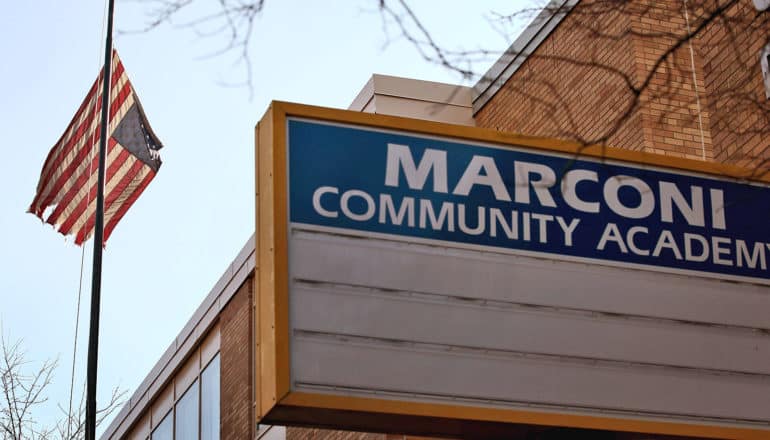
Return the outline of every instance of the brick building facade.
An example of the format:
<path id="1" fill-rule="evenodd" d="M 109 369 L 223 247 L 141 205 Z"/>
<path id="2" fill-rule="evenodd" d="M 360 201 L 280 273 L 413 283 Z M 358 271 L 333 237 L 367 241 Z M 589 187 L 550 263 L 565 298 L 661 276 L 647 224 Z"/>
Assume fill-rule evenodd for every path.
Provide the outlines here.
<path id="1" fill-rule="evenodd" d="M 770 154 L 769 115 L 759 57 L 770 36 L 769 14 L 756 12 L 750 0 L 717 2 L 721 14 L 710 18 L 706 3 L 650 0 L 624 3 L 606 0 L 554 1 L 478 84 L 472 89 L 375 75 L 351 107 L 355 110 L 417 117 L 543 137 L 555 137 L 677 157 L 737 164 L 764 174 Z M 105 439 L 148 439 L 181 402 L 192 383 L 203 382 L 203 373 L 213 359 L 219 359 L 219 430 L 208 433 L 221 439 L 270 439 L 393 440 L 405 438 L 394 426 L 391 434 L 370 434 L 307 428 L 273 428 L 256 425 L 254 381 L 254 243 L 252 238 L 104 434 Z M 533 429 L 520 438 L 580 438 L 575 431 Z M 590 438 L 665 438 L 593 431 Z"/>
<path id="2" fill-rule="evenodd" d="M 514 72 L 499 79 L 491 78 L 495 91 L 494 97 L 482 96 L 475 104 L 477 126 L 538 136 L 563 138 L 671 156 L 761 167 L 767 159 L 770 142 L 767 132 L 769 114 L 760 63 L 760 54 L 770 32 L 767 14 L 757 12 L 750 1 L 724 2 L 718 15 L 713 5 L 704 3 L 648 0 L 618 4 L 597 0 L 579 2 L 547 38 L 535 49 L 514 48 L 527 58 Z M 487 81 L 481 81 L 485 89 L 490 87 Z"/>

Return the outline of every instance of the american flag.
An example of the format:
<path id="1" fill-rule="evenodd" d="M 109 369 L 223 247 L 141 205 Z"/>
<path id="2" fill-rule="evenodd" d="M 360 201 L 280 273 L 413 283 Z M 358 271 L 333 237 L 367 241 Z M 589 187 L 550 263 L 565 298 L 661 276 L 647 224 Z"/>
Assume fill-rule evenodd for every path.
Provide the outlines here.
<path id="1" fill-rule="evenodd" d="M 103 70 L 102 71 L 59 141 L 51 149 L 43 166 L 34 199 L 28 211 L 51 225 L 63 235 L 73 235 L 76 244 L 80 245 L 91 237 L 94 232 L 94 216 L 96 205 L 97 178 Z M 104 198 L 104 239 L 105 243 L 117 224 L 155 176 L 161 164 L 158 151 L 162 146 L 147 122 L 144 112 L 116 51 L 113 51 L 109 116 L 109 131 L 106 166 Z"/>

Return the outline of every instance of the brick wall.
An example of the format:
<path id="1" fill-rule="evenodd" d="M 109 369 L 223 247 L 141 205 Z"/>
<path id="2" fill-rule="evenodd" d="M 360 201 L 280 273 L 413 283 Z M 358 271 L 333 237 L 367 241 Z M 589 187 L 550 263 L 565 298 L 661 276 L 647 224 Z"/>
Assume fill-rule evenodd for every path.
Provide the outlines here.
<path id="1" fill-rule="evenodd" d="M 222 440 L 240 440 L 252 438 L 252 418 L 251 351 L 253 345 L 251 341 L 252 317 L 251 309 L 252 287 L 252 278 L 248 278 L 220 314 L 221 342 L 220 354 L 221 370 L 220 423 Z"/>
<path id="2" fill-rule="evenodd" d="M 725 16 L 710 23 L 691 41 L 670 49 L 682 38 L 698 29 L 706 15 L 697 0 L 689 0 L 686 15 L 683 0 L 639 0 L 632 2 L 613 2 L 609 0 L 584 0 L 576 7 L 495 96 L 475 116 L 479 126 L 540 136 L 555 137 L 674 156 L 754 165 L 770 156 L 766 130 L 770 130 L 770 109 L 765 101 L 758 55 L 770 35 L 768 14 L 757 16 L 749 0 L 738 0 Z"/>
<path id="3" fill-rule="evenodd" d="M 556 29 L 525 62 L 508 82 L 476 115 L 476 121 L 479 126 L 531 135 L 572 139 L 588 143 L 607 140 L 609 144 L 631 149 L 642 149 L 644 145 L 642 135 L 642 120 L 638 114 L 632 115 L 619 130 L 613 129 L 633 96 L 625 78 L 634 78 L 636 70 L 633 54 L 633 41 L 619 37 L 631 27 L 631 16 L 618 8 L 600 8 L 596 1 L 583 1 L 576 7 L 580 12 L 570 13 Z"/>
<path id="4" fill-rule="evenodd" d="M 727 10 L 724 18 L 709 26 L 697 42 L 699 51 L 704 60 L 704 83 L 709 96 L 708 111 L 713 115 L 710 126 L 714 143 L 714 156 L 717 161 L 767 169 L 767 161 L 770 156 L 770 105 L 765 96 L 759 61 L 760 52 L 770 37 L 770 13 L 758 14 L 749 0 L 742 0 Z"/>
<path id="5" fill-rule="evenodd" d="M 644 0 L 635 2 L 635 7 L 632 13 L 631 30 L 636 68 L 636 82 L 643 90 L 639 100 L 639 110 L 642 120 L 646 151 L 666 155 L 703 160 L 713 160 L 713 149 L 709 128 L 710 117 L 707 107 L 707 93 L 704 86 L 702 59 L 697 50 L 697 40 L 689 41 L 672 51 L 676 44 L 688 36 L 688 22 L 690 31 L 696 28 L 698 21 L 696 12 L 690 9 L 686 15 L 683 0 Z"/>

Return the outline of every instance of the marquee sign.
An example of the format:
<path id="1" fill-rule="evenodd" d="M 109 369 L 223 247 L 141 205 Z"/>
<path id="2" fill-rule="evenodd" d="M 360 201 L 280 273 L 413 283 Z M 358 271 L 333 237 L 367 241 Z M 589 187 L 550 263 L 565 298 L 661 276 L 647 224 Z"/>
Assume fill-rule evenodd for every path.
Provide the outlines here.
<path id="1" fill-rule="evenodd" d="M 770 428 L 770 330 L 769 320 L 770 190 L 765 182 L 745 180 L 746 170 L 640 153 L 575 145 L 459 126 L 275 102 L 257 127 L 257 232 L 255 352 L 256 418 L 265 423 L 313 425 L 363 430 L 455 436 L 495 432 L 502 436 L 525 435 L 559 427 L 721 438 L 767 438 Z"/>

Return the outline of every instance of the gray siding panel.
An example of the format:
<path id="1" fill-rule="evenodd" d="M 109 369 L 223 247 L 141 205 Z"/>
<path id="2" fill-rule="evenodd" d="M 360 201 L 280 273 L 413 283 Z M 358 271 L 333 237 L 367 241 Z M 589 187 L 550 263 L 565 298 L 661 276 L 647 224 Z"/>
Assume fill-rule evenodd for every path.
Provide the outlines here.
<path id="1" fill-rule="evenodd" d="M 601 312 L 688 321 L 708 324 L 770 329 L 770 291 L 768 287 L 743 283 L 725 282 L 689 276 L 613 267 L 577 262 L 561 261 L 439 246 L 295 231 L 292 240 L 291 262 L 294 278 L 426 293 L 554 307 L 571 308 Z"/>
<path id="2" fill-rule="evenodd" d="M 567 310 L 520 307 L 504 303 L 462 302 L 452 298 L 402 294 L 337 285 L 295 285 L 293 299 L 302 306 L 293 310 L 292 319 L 300 330 L 316 332 L 485 349 L 671 366 L 768 375 L 770 371 L 770 335 L 734 328 L 707 327 L 679 322 L 575 313 Z"/>
<path id="3" fill-rule="evenodd" d="M 541 405 L 583 409 L 593 408 L 600 412 L 607 410 L 646 414 L 718 418 L 734 421 L 767 421 L 770 404 L 770 382 L 766 378 L 692 374 L 686 371 L 626 366 L 599 365 L 567 359 L 506 356 L 500 354 L 454 351 L 382 344 L 374 342 L 356 344 L 352 342 L 301 337 L 295 339 L 292 354 L 296 357 L 295 390 L 316 390 L 318 385 L 347 389 L 352 396 L 363 390 L 412 401 L 424 399 L 421 395 L 448 402 L 458 399 L 478 400 L 493 406 Z"/>

